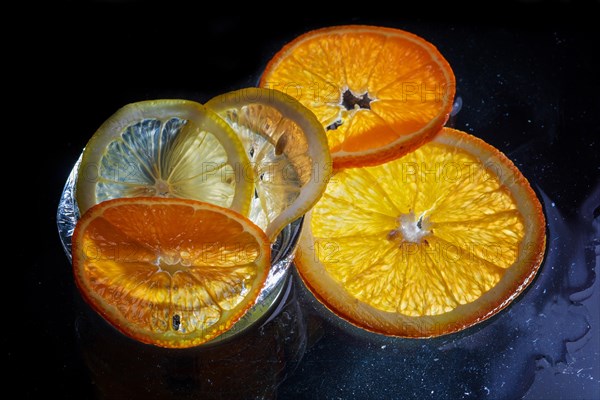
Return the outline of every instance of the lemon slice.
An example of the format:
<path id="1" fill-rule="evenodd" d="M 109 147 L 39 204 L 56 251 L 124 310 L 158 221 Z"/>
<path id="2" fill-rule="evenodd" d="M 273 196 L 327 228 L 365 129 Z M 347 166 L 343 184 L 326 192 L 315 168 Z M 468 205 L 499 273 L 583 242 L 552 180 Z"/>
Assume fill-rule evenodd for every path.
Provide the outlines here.
<path id="1" fill-rule="evenodd" d="M 321 196 L 325 189 L 331 173 L 331 161 L 326 137 L 323 127 L 312 113 L 293 98 L 276 90 L 248 88 L 217 96 L 205 104 L 218 114 L 238 133 L 252 165 L 251 174 L 255 183 L 255 191 L 249 216 L 252 221 L 265 230 L 268 237 L 273 240 L 285 226 L 307 212 Z"/>
<path id="2" fill-rule="evenodd" d="M 97 203 L 111 199 L 125 197 L 148 197 L 152 196 L 194 199 L 230 208 L 247 216 L 254 185 L 252 181 L 243 179 L 243 171 L 249 169 L 249 161 L 238 137 L 226 123 L 215 114 L 198 103 L 184 100 L 154 100 L 130 104 L 120 109 L 102 125 L 89 141 L 83 153 L 76 186 L 76 198 L 81 214 Z"/>

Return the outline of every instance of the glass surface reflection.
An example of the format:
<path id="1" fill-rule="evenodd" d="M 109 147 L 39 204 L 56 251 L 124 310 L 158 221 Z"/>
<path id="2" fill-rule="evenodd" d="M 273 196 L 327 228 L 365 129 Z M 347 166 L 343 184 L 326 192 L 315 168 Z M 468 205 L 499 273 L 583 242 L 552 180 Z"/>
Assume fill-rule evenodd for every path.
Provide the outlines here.
<path id="1" fill-rule="evenodd" d="M 266 399 L 275 398 L 278 385 L 292 373 L 302 358 L 307 345 L 307 334 L 305 318 L 298 302 L 293 281 L 289 277 L 285 282 L 283 295 L 277 307 L 261 321 L 236 336 L 220 342 L 183 350 L 165 349 L 139 343 L 124 336 L 109 325 L 81 301 L 81 305 L 84 310 L 76 321 L 76 334 L 83 358 L 89 370 L 90 378 L 94 383 L 95 395 L 103 399 L 125 398 L 130 399 L 240 399 L 255 398 Z"/>

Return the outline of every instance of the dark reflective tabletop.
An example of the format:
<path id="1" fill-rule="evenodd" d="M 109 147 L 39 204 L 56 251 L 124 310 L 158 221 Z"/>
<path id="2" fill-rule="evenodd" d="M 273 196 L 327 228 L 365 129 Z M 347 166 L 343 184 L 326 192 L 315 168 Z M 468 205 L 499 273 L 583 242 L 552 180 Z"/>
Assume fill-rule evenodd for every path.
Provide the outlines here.
<path id="1" fill-rule="evenodd" d="M 27 247 L 27 261 L 19 272 L 19 295 L 8 300 L 18 305 L 25 294 L 25 308 L 9 312 L 8 356 L 6 366 L 29 382 L 19 389 L 25 398 L 39 398 L 174 399 L 522 399 L 600 399 L 600 286 L 595 274 L 600 263 L 600 108 L 598 64 L 590 55 L 598 49 L 597 29 L 553 8 L 553 19 L 542 21 L 540 27 L 529 26 L 527 18 L 535 19 L 535 8 L 527 7 L 521 16 L 488 23 L 467 19 L 426 18 L 389 20 L 343 19 L 294 22 L 287 19 L 249 18 L 159 13 L 148 19 L 129 6 L 125 14 L 117 7 L 86 12 L 77 19 L 63 17 L 46 23 L 40 33 L 40 48 L 51 49 L 52 57 L 42 57 L 35 46 L 25 53 L 40 69 L 43 101 L 33 102 L 45 118 L 36 118 L 38 135 L 52 135 L 51 145 L 35 145 L 39 176 L 35 180 L 34 232 L 20 242 L 36 243 L 36 250 Z M 490 320 L 457 334 L 429 340 L 408 340 L 367 333 L 339 320 L 311 297 L 295 274 L 290 275 L 280 305 L 245 334 L 214 346 L 180 351 L 160 349 L 136 343 L 113 330 L 80 299 L 56 230 L 55 214 L 61 190 L 85 143 L 101 123 L 123 104 L 152 98 L 187 98 L 203 102 L 217 94 L 255 84 L 271 54 L 297 35 L 312 28 L 343 23 L 361 23 L 393 26 L 413 32 L 435 44 L 453 67 L 457 80 L 457 97 L 462 105 L 449 124 L 489 141 L 516 163 L 541 198 L 547 221 L 547 254 L 536 281 L 509 307 Z"/>

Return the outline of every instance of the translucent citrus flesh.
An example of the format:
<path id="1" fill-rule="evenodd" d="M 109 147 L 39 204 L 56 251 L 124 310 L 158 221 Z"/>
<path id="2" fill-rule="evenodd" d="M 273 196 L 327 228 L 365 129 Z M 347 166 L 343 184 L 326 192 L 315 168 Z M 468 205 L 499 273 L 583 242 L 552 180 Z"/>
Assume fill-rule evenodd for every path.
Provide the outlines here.
<path id="1" fill-rule="evenodd" d="M 324 196 L 311 211 L 296 260 L 301 276 L 314 293 L 331 309 L 353 323 L 368 329 L 392 335 L 419 337 L 435 336 L 456 331 L 489 317 L 505 306 L 524 289 L 534 276 L 542 260 L 545 240 L 545 223 L 540 204 L 526 180 L 508 159 L 494 148 L 465 133 L 446 128 L 431 142 L 401 158 L 379 166 L 347 169 L 334 174 Z"/>
<path id="2" fill-rule="evenodd" d="M 228 330 L 255 301 L 266 278 L 270 263 L 270 249 L 269 242 L 262 230 L 240 214 L 217 206 L 190 200 L 158 198 L 127 198 L 107 201 L 91 208 L 78 223 L 73 238 L 73 266 L 77 284 L 90 304 L 112 324 L 129 336 L 146 343 L 172 348 L 189 347 L 203 343 Z"/>
<path id="3" fill-rule="evenodd" d="M 315 114 L 325 128 L 335 167 L 375 165 L 407 153 L 431 138 L 445 123 L 451 109 L 455 91 L 455 80 L 451 68 L 435 47 L 423 39 L 402 30 L 365 26 L 341 26 L 313 31 L 299 37 L 284 47 L 270 62 L 261 78 L 260 86 L 278 89 L 295 97 Z"/>
<path id="4" fill-rule="evenodd" d="M 283 227 L 306 213 L 320 197 L 324 191 L 331 172 L 331 160 L 324 130 L 312 113 L 294 99 L 282 93 L 269 89 L 248 88 L 225 94 L 211 100 L 205 105 L 217 113 L 230 125 L 240 138 L 252 165 L 255 185 L 254 197 L 251 204 L 249 218 L 266 231 L 267 235 L 273 240 Z"/>
<path id="5" fill-rule="evenodd" d="M 78 176 L 76 195 L 81 214 L 95 204 L 110 199 L 124 197 L 145 197 L 149 196 L 189 198 L 231 208 L 242 213 L 248 213 L 253 183 L 244 179 L 241 173 L 249 162 L 235 133 L 217 116 L 198 103 L 182 100 L 158 100 L 131 104 L 124 107 L 104 123 L 88 143 L 84 152 Z"/>

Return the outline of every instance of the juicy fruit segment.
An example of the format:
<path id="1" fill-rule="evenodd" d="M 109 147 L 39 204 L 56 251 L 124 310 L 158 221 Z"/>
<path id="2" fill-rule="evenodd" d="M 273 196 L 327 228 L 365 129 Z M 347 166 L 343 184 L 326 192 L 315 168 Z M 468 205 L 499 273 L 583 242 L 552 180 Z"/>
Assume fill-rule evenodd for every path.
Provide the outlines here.
<path id="1" fill-rule="evenodd" d="M 73 267 L 77 285 L 88 302 L 106 319 L 125 334 L 140 341 L 164 347 L 178 348 L 195 346 L 205 342 L 228 330 L 255 301 L 265 281 L 270 263 L 270 250 L 269 241 L 261 230 L 245 217 L 231 210 L 191 200 L 159 198 L 123 198 L 103 202 L 91 208 L 78 223 L 73 238 Z"/>
<path id="2" fill-rule="evenodd" d="M 313 112 L 326 129 L 335 168 L 365 165 L 376 165 L 408 153 L 432 138 L 445 123 L 451 110 L 455 91 L 455 78 L 449 65 L 433 45 L 416 35 L 397 29 L 367 26 L 341 26 L 311 31 L 293 40 L 271 59 L 261 78 L 260 86 L 281 90 L 293 96 Z"/>
<path id="3" fill-rule="evenodd" d="M 296 261 L 303 280 L 318 298 L 334 312 L 360 327 L 385 334 L 409 337 L 428 337 L 455 332 L 490 317 L 510 303 L 533 279 L 543 258 L 545 242 L 545 222 L 540 203 L 524 177 L 504 155 L 482 141 L 462 132 L 445 128 L 434 140 L 406 156 L 379 166 L 348 169 L 334 175 L 324 195 L 308 216 Z"/>
<path id="4" fill-rule="evenodd" d="M 243 176 L 243 171 L 248 168 L 248 161 L 241 144 L 233 131 L 216 115 L 197 103 L 184 100 L 158 100 L 135 103 L 125 106 L 106 121 L 89 141 L 84 151 L 77 181 L 76 196 L 81 214 L 95 204 L 110 199 L 124 197 L 146 197 L 150 196 L 188 198 L 231 208 L 242 213 L 247 213 L 251 196 L 253 183 Z"/>
<path id="5" fill-rule="evenodd" d="M 275 90 L 248 88 L 220 95 L 205 105 L 216 112 L 230 125 L 240 138 L 250 160 L 255 183 L 254 196 L 250 209 L 249 218 L 264 230 L 273 241 L 283 227 L 307 212 L 321 196 L 324 191 L 331 172 L 331 161 L 324 130 L 311 112 L 291 97 Z"/>

